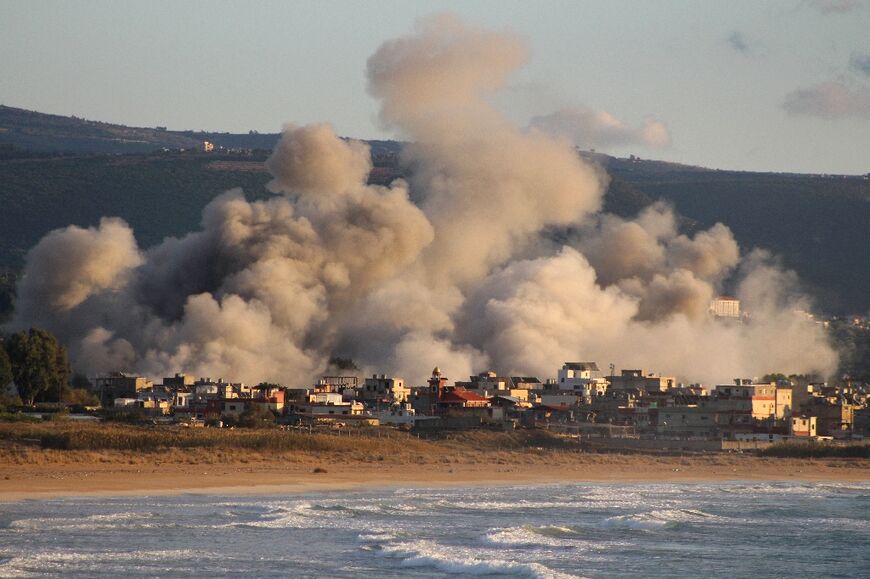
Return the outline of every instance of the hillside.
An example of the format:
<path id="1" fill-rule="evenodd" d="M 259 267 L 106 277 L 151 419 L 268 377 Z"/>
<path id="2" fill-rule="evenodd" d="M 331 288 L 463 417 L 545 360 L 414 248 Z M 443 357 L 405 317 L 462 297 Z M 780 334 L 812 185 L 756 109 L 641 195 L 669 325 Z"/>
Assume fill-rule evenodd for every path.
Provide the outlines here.
<path id="1" fill-rule="evenodd" d="M 12 145 L 16 148 L 30 151 L 84 154 L 115 154 L 148 153 L 163 149 L 202 150 L 204 140 L 213 143 L 216 148 L 235 149 L 271 150 L 280 137 L 279 133 L 259 133 L 255 131 L 239 134 L 185 130 L 181 131 L 169 130 L 164 127 L 147 128 L 126 126 L 65 116 L 48 114 L 0 105 L 0 145 Z M 373 153 L 377 154 L 398 151 L 399 144 L 392 141 L 371 141 Z"/>
<path id="2" fill-rule="evenodd" d="M 198 226 L 201 208 L 218 193 L 237 186 L 254 198 L 268 195 L 264 187 L 269 178 L 261 166 L 278 134 L 201 133 L 134 128 L 0 107 L 0 249 L 0 271 L 21 269 L 24 255 L 47 231 L 70 224 L 93 225 L 104 215 L 120 215 L 133 226 L 142 246 L 149 246 L 169 235 L 180 235 Z M 628 217 L 658 198 L 672 203 L 681 215 L 684 229 L 705 228 L 720 220 L 730 227 L 743 248 L 764 247 L 779 255 L 786 266 L 796 270 L 822 311 L 833 314 L 870 312 L 870 242 L 866 231 L 870 218 L 870 181 L 861 177 L 829 177 L 808 175 L 720 171 L 663 162 L 621 158 L 585 153 L 606 168 L 613 179 L 605 199 L 605 210 Z M 401 144 L 391 141 L 371 141 L 376 166 L 370 180 L 383 184 L 400 175 L 396 154 Z M 229 149 L 254 149 L 232 153 L 197 153 L 204 139 Z"/>

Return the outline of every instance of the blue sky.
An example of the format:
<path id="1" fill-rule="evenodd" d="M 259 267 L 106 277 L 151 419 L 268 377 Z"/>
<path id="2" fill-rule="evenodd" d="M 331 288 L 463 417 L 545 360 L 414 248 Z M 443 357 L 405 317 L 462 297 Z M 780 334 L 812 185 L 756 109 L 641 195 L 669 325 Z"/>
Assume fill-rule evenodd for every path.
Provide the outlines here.
<path id="1" fill-rule="evenodd" d="M 606 152 L 733 169 L 863 174 L 870 170 L 870 2 L 863 0 L 588 2 L 571 1 L 361 2 L 134 2 L 6 0 L 0 4 L 0 104 L 140 126 L 164 125 L 176 129 L 276 132 L 286 122 L 331 121 L 341 134 L 364 138 L 391 137 L 377 123 L 378 104 L 366 93 L 365 61 L 382 42 L 410 32 L 418 16 L 449 10 L 475 26 L 518 32 L 530 46 L 531 60 L 496 102 L 521 127 L 546 117 L 548 128 L 574 122 L 583 142 Z M 652 122 L 662 138 L 650 138 L 644 131 Z"/>

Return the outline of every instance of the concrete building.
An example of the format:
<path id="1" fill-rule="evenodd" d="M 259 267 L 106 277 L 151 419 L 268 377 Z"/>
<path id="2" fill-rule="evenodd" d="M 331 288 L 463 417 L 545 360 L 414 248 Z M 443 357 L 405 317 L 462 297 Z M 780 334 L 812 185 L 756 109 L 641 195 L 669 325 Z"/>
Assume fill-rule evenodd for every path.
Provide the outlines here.
<path id="1" fill-rule="evenodd" d="M 159 390 L 149 389 L 140 392 L 138 396 L 138 406 L 146 411 L 150 415 L 164 416 L 170 414 L 172 410 L 172 397 L 168 394 Z"/>
<path id="2" fill-rule="evenodd" d="M 870 407 L 865 407 L 865 408 L 855 411 L 853 417 L 853 436 L 866 438 L 870 438 Z"/>
<path id="3" fill-rule="evenodd" d="M 566 362 L 558 372 L 558 383 L 570 383 L 571 380 L 590 380 L 600 375 L 600 371 L 596 362 Z"/>
<path id="4" fill-rule="evenodd" d="M 792 414 L 792 395 L 790 387 L 779 389 L 775 383 L 757 384 L 745 379 L 735 379 L 735 383 L 730 385 L 717 385 L 713 393 L 721 410 L 729 410 L 742 413 L 748 413 L 751 419 L 756 420 L 776 419 L 783 420 Z"/>
<path id="5" fill-rule="evenodd" d="M 811 438 L 817 436 L 817 418 L 813 416 L 792 416 L 790 423 L 790 435 L 796 437 L 807 437 Z"/>
<path id="6" fill-rule="evenodd" d="M 475 376 L 470 376 L 469 382 L 456 382 L 454 386 L 474 391 L 479 394 L 489 393 L 491 395 L 508 392 L 512 387 L 512 380 L 508 377 L 499 377 L 496 372 L 490 370 L 479 374 Z"/>
<path id="7" fill-rule="evenodd" d="M 265 384 L 253 387 L 251 399 L 253 403 L 279 414 L 283 413 L 285 405 L 285 392 L 283 388 L 271 385 Z"/>
<path id="8" fill-rule="evenodd" d="M 775 417 L 779 420 L 786 420 L 791 417 L 794 410 L 793 403 L 793 397 L 792 388 L 789 386 L 782 386 L 776 385 L 775 390 Z"/>
<path id="9" fill-rule="evenodd" d="M 316 391 L 309 394 L 307 401 L 290 405 L 289 409 L 292 413 L 305 415 L 316 418 L 323 418 L 345 416 L 355 416 L 362 415 L 364 411 L 364 404 L 354 401 L 349 402 L 344 400 L 343 395 L 339 392 L 320 392 Z"/>
<path id="10" fill-rule="evenodd" d="M 150 389 L 153 385 L 151 381 L 141 376 L 137 376 L 121 372 L 113 372 L 95 378 L 95 386 L 100 395 L 101 404 L 105 407 L 113 406 L 115 398 L 137 398 L 140 391 Z"/>
<path id="11" fill-rule="evenodd" d="M 608 385 L 607 381 L 600 377 L 600 372 L 595 362 L 568 362 L 559 370 L 556 384 L 544 384 L 544 390 L 554 390 L 571 391 L 582 395 L 588 403 L 592 397 L 602 395 L 606 392 Z"/>
<path id="12" fill-rule="evenodd" d="M 405 386 L 403 378 L 386 377 L 383 373 L 379 375 L 374 375 L 370 378 L 366 378 L 362 387 L 357 393 L 357 399 L 369 404 L 381 404 L 389 406 L 395 404 L 403 404 L 408 400 L 411 390 Z"/>
<path id="13" fill-rule="evenodd" d="M 251 403 L 250 399 L 235 398 L 237 399 L 223 400 L 222 402 L 221 415 L 231 414 L 236 415 L 241 414 L 247 410 Z"/>
<path id="14" fill-rule="evenodd" d="M 182 391 L 178 390 L 173 393 L 173 407 L 176 409 L 186 409 L 190 407 L 190 403 L 192 396 L 192 392 Z"/>
<path id="15" fill-rule="evenodd" d="M 622 391 L 635 390 L 645 392 L 665 392 L 672 388 L 676 385 L 676 377 L 662 376 L 652 373 L 645 373 L 640 369 L 623 369 L 618 376 L 605 377 L 609 384 L 609 390 Z"/>
<path id="16" fill-rule="evenodd" d="M 510 378 L 513 384 L 513 389 L 518 390 L 536 390 L 542 388 L 542 383 L 540 379 L 536 377 L 520 376 L 515 376 Z"/>
<path id="17" fill-rule="evenodd" d="M 803 412 L 811 416 L 816 416 L 818 420 L 818 434 L 825 436 L 844 436 L 849 434 L 852 430 L 854 420 L 855 406 L 835 397 L 813 397 L 803 408 Z"/>
<path id="18" fill-rule="evenodd" d="M 551 406 L 558 406 L 562 407 L 583 405 L 587 403 L 588 397 L 584 391 L 579 392 L 564 390 L 546 390 L 538 393 L 536 397 L 537 404 Z"/>
<path id="19" fill-rule="evenodd" d="M 658 408 L 657 434 L 667 436 L 710 438 L 717 436 L 716 412 L 707 405 L 692 405 L 690 406 L 679 406 Z"/>
<path id="20" fill-rule="evenodd" d="M 183 373 L 177 373 L 172 377 L 164 377 L 162 384 L 165 388 L 178 389 L 188 389 L 192 387 L 195 381 L 194 377 Z"/>
<path id="21" fill-rule="evenodd" d="M 418 418 L 416 413 L 409 402 L 401 405 L 394 405 L 387 408 L 378 410 L 371 413 L 372 417 L 378 419 L 379 423 L 382 424 L 397 426 L 414 426 Z"/>
<path id="22" fill-rule="evenodd" d="M 438 402 L 438 408 L 440 413 L 444 413 L 461 408 L 484 408 L 490 405 L 488 399 L 472 391 L 461 388 L 450 388 L 442 392 Z"/>
<path id="23" fill-rule="evenodd" d="M 309 394 L 307 402 L 310 404 L 337 405 L 343 404 L 344 401 L 341 393 L 327 392 L 314 392 Z"/>
<path id="24" fill-rule="evenodd" d="M 515 378 L 504 376 L 499 376 L 493 371 L 487 371 L 471 377 L 468 382 L 456 382 L 454 387 L 467 389 L 487 398 L 499 395 L 515 397 L 528 402 L 529 391 L 540 387 L 540 381 L 533 377 L 521 377 Z"/>
<path id="25" fill-rule="evenodd" d="M 322 418 L 348 416 L 359 416 L 363 414 L 364 410 L 364 406 L 358 402 L 344 402 L 337 404 L 319 404 L 313 403 L 296 405 L 294 409 L 295 413 L 317 418 Z"/>
<path id="26" fill-rule="evenodd" d="M 709 310 L 714 317 L 738 319 L 740 318 L 740 300 L 730 296 L 720 296 L 711 301 Z"/>

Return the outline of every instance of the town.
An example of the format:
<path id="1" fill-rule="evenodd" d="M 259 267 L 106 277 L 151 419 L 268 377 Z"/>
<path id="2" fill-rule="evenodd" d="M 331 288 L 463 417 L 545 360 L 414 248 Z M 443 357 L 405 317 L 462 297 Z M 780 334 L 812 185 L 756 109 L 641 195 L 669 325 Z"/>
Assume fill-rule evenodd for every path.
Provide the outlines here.
<path id="1" fill-rule="evenodd" d="M 596 362 L 566 362 L 557 372 L 557 378 L 544 380 L 530 376 L 506 376 L 490 370 L 452 383 L 439 367 L 434 368 L 426 385 L 409 385 L 400 377 L 377 374 L 363 378 L 349 372 L 344 375 L 325 376 L 309 387 L 289 387 L 265 383 L 253 386 L 216 379 L 177 374 L 156 385 L 144 377 L 117 372 L 95 378 L 102 405 L 112 413 L 140 413 L 162 423 L 230 427 L 243 424 L 242 418 L 271 421 L 286 427 L 321 427 L 386 426 L 425 432 L 483 428 L 501 430 L 539 428 L 592 441 L 601 448 L 632 449 L 680 448 L 694 450 L 758 448 L 778 442 L 859 440 L 870 436 L 870 412 L 867 388 L 852 385 L 835 387 L 820 383 L 797 384 L 783 377 L 766 382 L 744 378 L 708 389 L 698 385 L 680 385 L 674 378 L 638 369 L 627 369 L 603 375 Z"/>
<path id="2" fill-rule="evenodd" d="M 830 385 L 814 376 L 768 374 L 759 378 L 736 377 L 730 383 L 709 385 L 681 383 L 676 377 L 639 368 L 618 369 L 611 363 L 603 370 L 596 361 L 565 362 L 554 370 L 555 377 L 519 376 L 488 369 L 473 376 L 451 378 L 436 365 L 424 383 L 410 384 L 401 376 L 378 374 L 364 375 L 351 359 L 332 358 L 328 373 L 308 384 L 292 385 L 262 382 L 253 386 L 228 378 L 197 377 L 183 372 L 157 380 L 120 370 L 93 376 L 75 375 L 66 390 L 43 383 L 38 395 L 32 384 L 22 389 L 36 363 L 35 352 L 61 351 L 42 363 L 45 371 L 54 365 L 61 383 L 65 383 L 65 351 L 50 334 L 35 329 L 8 338 L 5 345 L 16 361 L 13 365 L 21 399 L 14 396 L 15 380 L 7 390 L 4 407 L 29 417 L 47 419 L 59 412 L 72 418 L 168 426 L 221 428 L 268 427 L 323 432 L 383 427 L 407 431 L 422 436 L 469 430 L 509 431 L 539 429 L 556 436 L 578 440 L 588 448 L 603 451 L 706 451 L 759 450 L 778 443 L 828 443 L 832 445 L 861 445 L 870 440 L 870 383 L 845 376 Z M 710 302 L 709 314 L 722 324 L 752 323 L 736 297 L 720 296 Z M 818 324 L 828 324 L 806 312 L 799 312 Z M 854 318 L 850 323 L 863 328 L 865 318 Z M 5 413 L 7 421 L 17 415 Z"/>

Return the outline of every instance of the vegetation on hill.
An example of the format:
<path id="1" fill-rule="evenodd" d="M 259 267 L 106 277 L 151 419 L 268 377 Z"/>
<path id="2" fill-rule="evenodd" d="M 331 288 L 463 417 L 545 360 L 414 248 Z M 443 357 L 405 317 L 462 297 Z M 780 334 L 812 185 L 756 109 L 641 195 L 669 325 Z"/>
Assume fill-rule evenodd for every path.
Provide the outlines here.
<path id="1" fill-rule="evenodd" d="M 208 164 L 222 160 L 219 155 L 154 154 L 150 155 L 99 156 L 41 159 L 0 162 L 0 228 L 0 268 L 21 269 L 25 253 L 49 231 L 73 224 L 84 227 L 96 225 L 102 216 L 120 216 L 133 227 L 140 245 L 146 247 L 157 243 L 167 236 L 179 236 L 196 228 L 201 216 L 201 210 L 216 194 L 239 186 L 252 198 L 266 197 L 265 185 L 269 179 L 268 173 L 240 169 L 214 170 Z M 266 154 L 244 158 L 262 163 Z"/>
<path id="2" fill-rule="evenodd" d="M 847 376 L 852 380 L 865 383 L 870 383 L 870 327 L 862 327 L 852 324 L 848 320 L 838 319 L 831 322 L 829 333 L 835 348 L 840 354 L 840 364 L 837 377 Z"/>
<path id="3" fill-rule="evenodd" d="M 253 130 L 246 133 L 237 133 L 183 130 L 169 130 L 165 127 L 133 127 L 66 116 L 48 114 L 0 105 L 0 146 L 12 145 L 19 149 L 40 152 L 87 154 L 117 154 L 148 153 L 161 149 L 202 151 L 204 140 L 214 144 L 216 148 L 260 150 L 271 150 L 280 137 L 279 133 L 260 133 Z M 399 147 L 399 142 L 376 140 L 369 143 L 374 153 L 396 152 Z M 0 159 L 4 156 L 0 149 Z"/>

